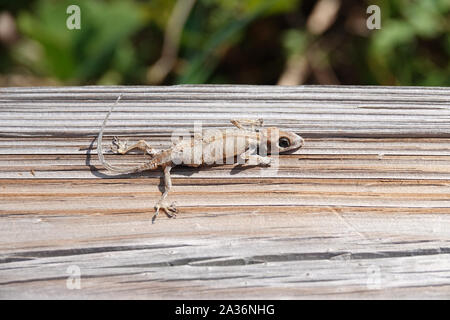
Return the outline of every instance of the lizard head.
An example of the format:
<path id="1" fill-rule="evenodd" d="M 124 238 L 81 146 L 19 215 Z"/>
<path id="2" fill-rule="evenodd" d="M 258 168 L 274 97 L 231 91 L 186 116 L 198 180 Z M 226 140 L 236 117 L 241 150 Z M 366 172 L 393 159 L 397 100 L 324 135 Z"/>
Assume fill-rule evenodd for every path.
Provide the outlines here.
<path id="1" fill-rule="evenodd" d="M 301 148 L 304 144 L 304 139 L 300 136 L 292 132 L 286 131 L 281 130 L 275 127 L 269 127 L 260 130 L 261 137 L 261 141 L 267 141 L 267 149 L 268 153 L 275 151 L 275 150 L 279 153 L 295 150 Z"/>

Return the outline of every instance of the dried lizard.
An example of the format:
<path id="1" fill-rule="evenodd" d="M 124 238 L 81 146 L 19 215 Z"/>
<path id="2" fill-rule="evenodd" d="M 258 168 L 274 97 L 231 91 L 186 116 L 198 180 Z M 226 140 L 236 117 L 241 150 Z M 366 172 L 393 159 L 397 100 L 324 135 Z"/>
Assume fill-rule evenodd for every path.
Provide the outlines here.
<path id="1" fill-rule="evenodd" d="M 206 130 L 200 135 L 194 135 L 193 139 L 185 139 L 173 144 L 169 149 L 155 151 L 146 141 L 140 140 L 131 146 L 114 136 L 111 149 L 114 153 L 124 154 L 135 149 L 142 150 L 151 157 L 147 162 L 132 168 L 116 167 L 105 161 L 102 148 L 102 139 L 107 120 L 120 99 L 120 95 L 109 111 L 104 120 L 97 141 L 97 150 L 99 160 L 103 166 L 111 172 L 123 174 L 135 173 L 147 170 L 162 169 L 164 173 L 165 189 L 160 199 L 155 206 L 155 213 L 152 219 L 153 223 L 161 209 L 170 217 L 175 217 L 178 211 L 174 204 L 168 205 L 165 200 L 172 186 L 170 171 L 175 165 L 183 165 L 193 167 L 198 167 L 202 165 L 222 164 L 224 159 L 235 158 L 236 156 L 242 161 L 247 161 L 253 165 L 270 165 L 271 158 L 257 154 L 257 150 L 265 147 L 267 151 L 279 153 L 294 150 L 303 146 L 304 142 L 303 138 L 293 132 L 283 131 L 275 127 L 262 128 L 263 120 L 230 120 L 236 128 L 223 130 Z"/>

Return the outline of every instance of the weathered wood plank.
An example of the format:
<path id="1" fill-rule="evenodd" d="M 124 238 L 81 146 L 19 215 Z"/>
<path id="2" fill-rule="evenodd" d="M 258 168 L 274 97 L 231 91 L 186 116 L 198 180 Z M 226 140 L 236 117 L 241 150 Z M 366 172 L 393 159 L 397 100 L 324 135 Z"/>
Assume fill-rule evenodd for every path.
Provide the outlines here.
<path id="1" fill-rule="evenodd" d="M 247 210 L 262 207 L 293 207 L 291 211 L 306 212 L 316 206 L 320 208 L 337 206 L 352 211 L 357 207 L 359 211 L 372 210 L 390 212 L 414 212 L 431 213 L 435 212 L 450 213 L 450 180 L 443 181 L 439 180 L 420 181 L 402 180 L 378 181 L 371 179 L 335 179 L 253 178 L 245 179 L 241 177 L 226 179 L 199 179 L 185 178 L 176 180 L 169 198 L 176 199 L 183 213 L 188 214 L 199 208 L 206 208 L 219 212 L 240 208 Z M 109 179 L 94 183 L 89 180 L 65 180 L 56 182 L 52 180 L 25 180 L 21 181 L 5 180 L 2 184 L 0 199 L 2 203 L 0 214 L 74 214 L 78 212 L 95 214 L 112 212 L 121 213 L 152 212 L 154 203 L 158 200 L 160 193 L 158 186 L 160 179 Z M 243 193 L 252 197 L 242 197 Z M 272 196 L 267 200 L 267 194 Z"/>
<path id="2" fill-rule="evenodd" d="M 263 117 L 267 123 L 296 131 L 307 137 L 313 136 L 408 137 L 450 137 L 450 88 L 423 89 L 407 88 L 337 87 L 313 87 L 279 88 L 267 86 L 245 86 L 241 87 L 223 86 L 200 87 L 188 86 L 175 86 L 163 89 L 159 87 L 96 87 L 58 89 L 41 89 L 37 92 L 30 88 L 18 89 L 0 89 L 0 102 L 3 106 L 0 112 L 0 136 L 94 136 L 110 105 L 120 93 L 125 94 L 112 116 L 108 130 L 109 134 L 158 135 L 168 136 L 175 128 L 191 129 L 194 121 L 201 121 L 204 127 L 226 127 L 230 118 Z"/>
<path id="3" fill-rule="evenodd" d="M 9 223 L 1 223 L 3 262 L 0 268 L 0 294 L 2 298 L 23 297 L 59 298 L 63 297 L 104 298 L 269 298 L 329 297 L 340 298 L 378 298 L 433 297 L 448 298 L 450 285 L 450 252 L 447 229 L 442 227 L 450 222 L 450 215 L 429 214 L 425 220 L 421 214 L 388 215 L 370 212 L 356 213 L 327 209 L 320 212 L 292 212 L 281 210 L 268 211 L 264 213 L 235 211 L 224 214 L 215 213 L 207 219 L 201 209 L 196 218 L 186 214 L 176 221 L 162 219 L 152 226 L 146 214 L 96 215 L 67 215 L 38 217 L 25 215 L 7 217 Z M 68 266 L 79 266 L 81 274 L 81 290 L 67 290 Z M 23 228 L 27 228 L 27 234 L 23 234 Z"/>
<path id="4" fill-rule="evenodd" d="M 350 176 L 356 179 L 364 178 L 431 179 L 450 179 L 450 139 L 431 139 L 427 138 L 407 139 L 371 139 L 337 138 L 323 139 L 309 138 L 305 147 L 292 154 L 280 156 L 278 169 L 245 168 L 245 170 L 233 170 L 233 165 L 218 166 L 195 170 L 187 168 L 177 168 L 174 172 L 174 178 L 180 178 L 187 175 L 193 178 L 221 177 L 228 178 L 238 173 L 240 177 L 251 177 L 272 176 L 298 178 L 345 178 Z M 0 140 L 0 178 L 59 178 L 63 179 L 108 177 L 96 171 L 99 165 L 95 149 L 94 139 L 77 139 L 55 140 L 51 138 L 37 141 L 37 138 L 26 140 L 22 137 L 17 144 L 11 139 Z M 139 164 L 147 158 L 141 155 L 118 156 L 109 154 L 107 159 L 116 164 Z M 157 148 L 167 147 L 170 139 L 153 141 L 150 137 L 148 141 Z M 142 175 L 155 177 L 159 176 L 159 172 L 149 172 L 144 174 L 129 176 L 131 178 Z M 110 142 L 110 137 L 106 137 L 104 147 L 107 151 Z M 89 149 L 92 144 L 94 150 Z"/>
<path id="5" fill-rule="evenodd" d="M 217 86 L 126 87 L 0 88 L 0 298 L 256 298 L 450 298 L 450 89 L 409 87 L 325 87 Z M 262 117 L 267 125 L 275 125 L 295 131 L 306 138 L 305 147 L 292 154 L 280 156 L 277 170 L 254 168 L 237 169 L 230 165 L 197 169 L 180 167 L 173 170 L 173 190 L 168 199 L 176 200 L 181 212 L 176 221 L 161 216 L 153 226 L 150 222 L 153 206 L 161 191 L 160 172 L 110 177 L 99 167 L 95 147 L 95 136 L 108 109 L 120 93 L 124 94 L 108 125 L 104 143 L 106 151 L 112 135 L 144 138 L 157 148 L 168 147 L 173 129 L 193 130 L 194 121 L 201 121 L 203 127 L 227 128 L 230 118 Z M 81 271 L 81 290 L 68 290 L 69 266 L 76 266 Z M 137 154 L 119 156 L 108 153 L 107 158 L 114 164 L 143 162 L 144 156 Z"/>

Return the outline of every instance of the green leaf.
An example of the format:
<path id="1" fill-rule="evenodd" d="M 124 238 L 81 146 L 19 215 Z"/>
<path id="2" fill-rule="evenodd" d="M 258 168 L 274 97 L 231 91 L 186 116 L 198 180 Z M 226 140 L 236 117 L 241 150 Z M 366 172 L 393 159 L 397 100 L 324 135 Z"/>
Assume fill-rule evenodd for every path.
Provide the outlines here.
<path id="1" fill-rule="evenodd" d="M 373 41 L 372 43 L 373 47 L 372 51 L 382 55 L 390 53 L 393 49 L 397 47 L 413 41 L 415 36 L 414 31 L 410 28 L 409 24 L 403 21 L 399 20 L 391 20 L 383 24 L 382 29 L 375 32 L 373 37 Z"/>
<path id="2" fill-rule="evenodd" d="M 424 37 L 432 37 L 441 32 L 443 27 L 442 18 L 443 18 L 436 5 L 438 1 L 432 0 L 428 0 L 426 1 L 414 2 L 404 7 L 404 15 L 409 23 L 417 34 Z"/>
<path id="3" fill-rule="evenodd" d="M 43 71 L 48 75 L 67 82 L 85 82 L 97 79 L 110 69 L 116 54 L 131 35 L 143 25 L 143 17 L 140 13 L 139 7 L 135 2 L 114 0 L 109 2 L 84 0 L 75 2 L 70 0 L 57 1 L 53 0 L 39 0 L 33 14 L 25 12 L 19 15 L 18 23 L 20 31 L 39 44 L 43 49 L 44 57 L 39 66 L 31 61 L 32 69 Z M 66 20 L 69 16 L 66 12 L 67 7 L 72 4 L 77 4 L 81 10 L 81 30 L 69 30 L 66 26 Z"/>
<path id="4" fill-rule="evenodd" d="M 296 29 L 290 29 L 285 32 L 283 38 L 283 45 L 286 51 L 288 56 L 296 54 L 303 54 L 307 48 L 309 42 L 309 38 L 307 33 L 303 31 Z"/>

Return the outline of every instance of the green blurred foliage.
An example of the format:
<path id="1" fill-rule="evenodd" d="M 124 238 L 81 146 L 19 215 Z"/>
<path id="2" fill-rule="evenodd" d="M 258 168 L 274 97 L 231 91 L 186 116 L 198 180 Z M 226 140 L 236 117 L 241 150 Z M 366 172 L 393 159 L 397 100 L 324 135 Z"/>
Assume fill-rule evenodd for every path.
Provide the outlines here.
<path id="1" fill-rule="evenodd" d="M 319 35 L 312 35 L 305 24 L 317 1 L 297 0 L 197 0 L 182 31 L 176 63 L 163 84 L 204 83 L 237 83 L 276 84 L 290 58 L 310 54 L 315 60 L 311 73 L 306 79 L 306 84 L 322 84 L 325 78 L 316 76 L 328 72 L 333 80 L 343 84 L 397 85 L 434 85 L 449 86 L 450 79 L 450 0 L 342 1 L 337 18 L 324 33 Z M 0 71 L 3 76 L 13 74 L 26 74 L 42 81 L 62 84 L 146 84 L 146 74 L 149 67 L 157 61 L 161 54 L 166 26 L 177 0 L 79 0 L 57 0 L 9 1 L 0 0 L 0 12 L 7 11 L 14 16 L 19 35 L 16 41 L 9 43 L 0 43 Z M 369 4 L 380 5 L 382 20 L 380 30 L 369 30 L 365 27 L 366 9 Z M 66 29 L 67 8 L 71 3 L 81 7 L 81 30 Z"/>
<path id="2" fill-rule="evenodd" d="M 370 70 L 379 83 L 385 84 L 418 85 L 450 85 L 450 75 L 449 52 L 445 50 L 445 43 L 450 33 L 450 0 L 428 0 L 422 1 L 400 0 L 398 1 L 380 1 L 381 12 L 392 12 L 390 16 L 384 17 L 382 29 L 377 32 L 371 37 L 367 52 L 367 59 L 369 59 Z"/>
<path id="3" fill-rule="evenodd" d="M 106 2 L 85 0 L 76 2 L 81 10 L 82 29 L 78 30 L 69 30 L 66 26 L 66 8 L 73 3 L 69 0 L 63 1 L 38 1 L 33 12 L 24 11 L 19 14 L 17 20 L 19 29 L 30 41 L 26 40 L 12 49 L 18 63 L 24 64 L 37 74 L 54 77 L 64 82 L 72 83 L 88 83 L 92 81 L 102 81 L 102 77 L 108 76 L 117 78 L 114 82 L 122 80 L 121 77 L 131 71 L 135 60 L 134 51 L 129 37 L 144 25 L 144 20 L 137 5 L 133 2 L 117 1 Z M 23 47 L 31 42 L 33 46 Z"/>
<path id="4" fill-rule="evenodd" d="M 190 61 L 176 81 L 176 83 L 207 83 L 215 69 L 221 57 L 221 53 L 242 39 L 243 34 L 250 23 L 257 19 L 261 19 L 269 15 L 273 15 L 292 10 L 298 1 L 286 0 L 252 0 L 248 1 L 234 0 L 203 0 L 194 10 L 193 17 L 187 24 L 185 28 L 185 32 L 190 41 L 183 40 L 186 58 Z M 202 21 L 203 16 L 208 18 Z M 211 14 L 206 14 L 209 10 Z M 202 20 L 201 24 L 197 22 Z"/>

